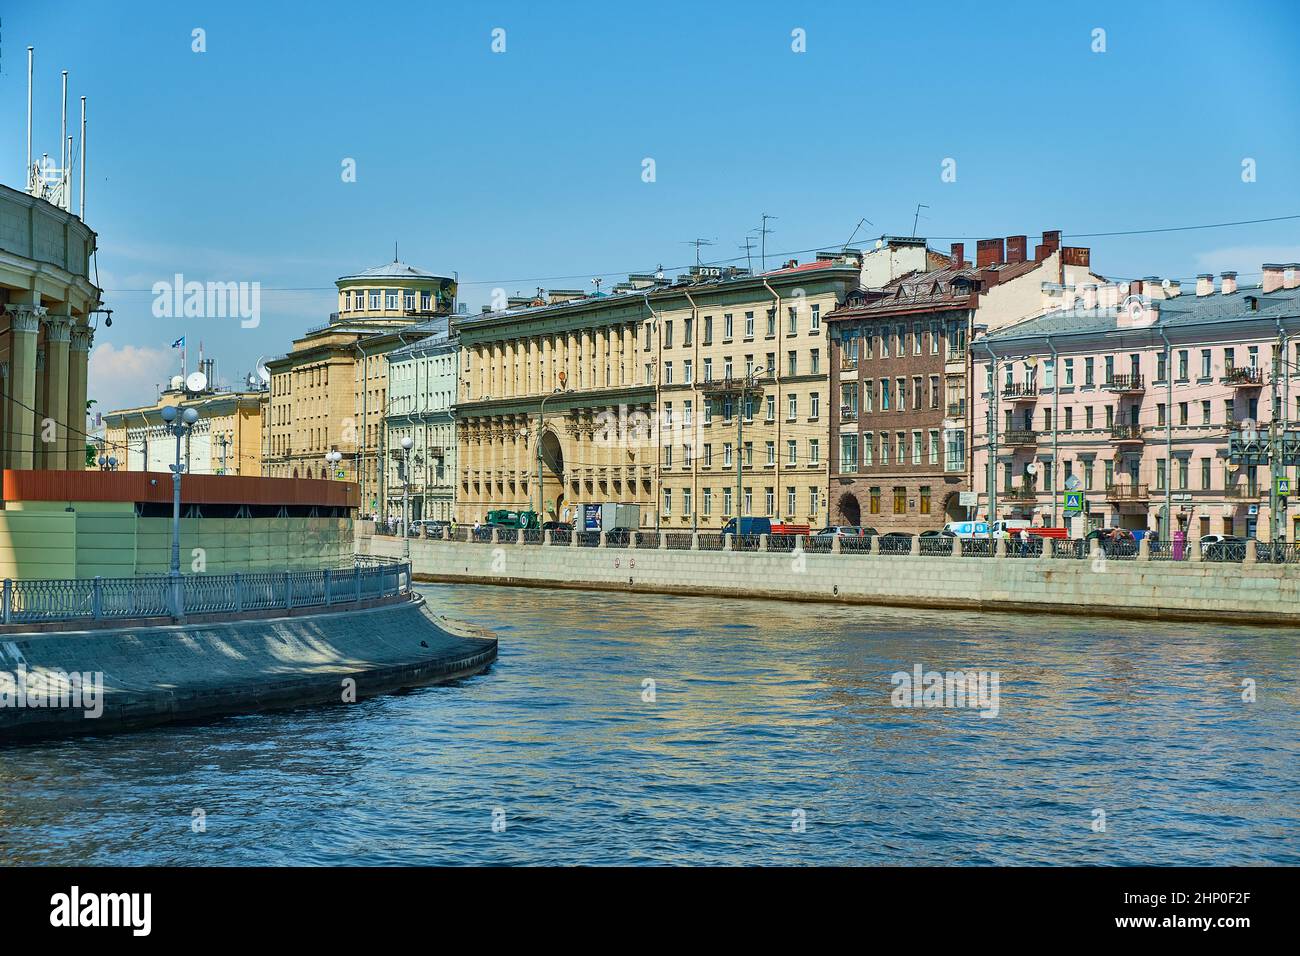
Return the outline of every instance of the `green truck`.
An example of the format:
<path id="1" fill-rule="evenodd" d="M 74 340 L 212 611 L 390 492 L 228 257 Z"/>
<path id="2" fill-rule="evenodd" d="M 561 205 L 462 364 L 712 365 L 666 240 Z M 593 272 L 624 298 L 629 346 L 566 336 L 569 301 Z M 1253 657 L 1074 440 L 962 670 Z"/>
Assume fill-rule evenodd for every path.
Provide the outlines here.
<path id="1" fill-rule="evenodd" d="M 537 513 L 533 511 L 517 511 L 505 509 L 498 509 L 487 512 L 487 526 L 505 529 L 526 530 L 540 528 L 540 519 Z"/>

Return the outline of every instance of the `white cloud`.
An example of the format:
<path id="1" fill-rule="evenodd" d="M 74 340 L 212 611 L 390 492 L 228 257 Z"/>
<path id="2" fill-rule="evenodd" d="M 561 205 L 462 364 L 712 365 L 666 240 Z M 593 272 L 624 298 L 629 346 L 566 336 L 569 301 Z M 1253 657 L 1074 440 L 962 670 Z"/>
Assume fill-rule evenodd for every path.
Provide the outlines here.
<path id="1" fill-rule="evenodd" d="M 95 346 L 91 351 L 88 368 L 88 398 L 98 401 L 91 412 L 103 412 L 152 403 L 157 397 L 157 384 L 165 384 L 172 375 L 179 373 L 179 361 L 174 350 L 126 345 L 119 346 L 110 342 Z"/>

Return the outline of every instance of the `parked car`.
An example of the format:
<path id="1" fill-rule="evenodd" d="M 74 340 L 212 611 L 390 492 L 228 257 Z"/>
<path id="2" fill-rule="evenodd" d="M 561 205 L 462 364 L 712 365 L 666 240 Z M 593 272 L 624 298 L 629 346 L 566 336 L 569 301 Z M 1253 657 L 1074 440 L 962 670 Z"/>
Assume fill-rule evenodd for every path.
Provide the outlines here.
<path id="1" fill-rule="evenodd" d="M 1244 560 L 1245 554 L 1246 538 L 1234 535 L 1210 534 L 1201 537 L 1200 542 L 1202 556 L 1203 560 L 1218 561 L 1239 561 Z"/>
<path id="2" fill-rule="evenodd" d="M 813 537 L 824 538 L 837 537 L 869 537 L 878 535 L 877 529 L 851 525 L 832 525 L 819 530 Z"/>
<path id="3" fill-rule="evenodd" d="M 895 531 L 886 533 L 880 537 L 879 549 L 883 552 L 894 553 L 907 553 L 911 552 L 913 534 L 908 532 Z"/>
<path id="4" fill-rule="evenodd" d="M 919 533 L 919 537 L 925 539 L 941 537 L 952 538 L 957 536 L 955 533 L 945 528 L 937 530 L 926 530 Z"/>
<path id="5" fill-rule="evenodd" d="M 411 523 L 408 534 L 412 537 L 437 538 L 441 537 L 444 529 L 450 527 L 450 521 L 438 519 L 421 519 Z"/>
<path id="6" fill-rule="evenodd" d="M 541 527 L 543 531 L 562 531 L 571 532 L 573 528 L 572 524 L 568 522 L 558 521 L 545 521 Z"/>

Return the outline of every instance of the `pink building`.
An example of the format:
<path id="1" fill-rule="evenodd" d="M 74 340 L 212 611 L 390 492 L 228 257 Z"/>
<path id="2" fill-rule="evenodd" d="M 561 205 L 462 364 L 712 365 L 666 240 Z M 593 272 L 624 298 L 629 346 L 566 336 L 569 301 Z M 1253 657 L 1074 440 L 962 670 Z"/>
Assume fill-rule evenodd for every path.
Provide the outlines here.
<path id="1" fill-rule="evenodd" d="M 1235 273 L 1224 273 L 1218 290 L 1211 275 L 1199 276 L 1195 293 L 1172 281 L 1151 278 L 1125 284 L 1066 286 L 1059 290 L 1063 307 L 1003 328 L 978 330 L 972 345 L 972 472 L 980 516 L 988 515 L 992 482 L 998 515 L 1069 527 L 1076 537 L 1095 527 L 1144 528 L 1171 533 L 1163 523 L 1166 507 L 1190 535 L 1228 533 L 1270 539 L 1270 501 L 1277 477 L 1295 477 L 1295 461 L 1269 472 L 1268 441 L 1276 417 L 1280 437 L 1300 419 L 1300 264 L 1265 264 L 1261 286 L 1238 288 Z M 1285 515 L 1283 500 L 1276 501 L 1282 535 L 1300 541 L 1300 507 Z M 1064 513 L 1068 487 L 1082 493 L 1083 513 L 1070 519 Z M 990 430 L 994 467 L 990 469 Z"/>

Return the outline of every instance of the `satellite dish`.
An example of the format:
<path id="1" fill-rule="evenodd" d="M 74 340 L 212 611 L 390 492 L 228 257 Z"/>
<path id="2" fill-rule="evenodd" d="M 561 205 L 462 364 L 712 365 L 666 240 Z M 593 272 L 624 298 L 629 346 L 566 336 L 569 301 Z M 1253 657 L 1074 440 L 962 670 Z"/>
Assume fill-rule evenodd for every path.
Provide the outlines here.
<path id="1" fill-rule="evenodd" d="M 170 378 L 170 386 L 171 390 L 178 390 L 182 388 L 184 381 L 182 377 L 177 375 Z"/>
<path id="2" fill-rule="evenodd" d="M 260 357 L 256 365 L 256 371 L 257 375 L 263 383 L 270 383 L 271 376 L 265 362 L 265 357 Z"/>
<path id="3" fill-rule="evenodd" d="M 1170 278 L 1164 278 L 1161 283 L 1162 288 L 1168 290 L 1172 284 Z"/>
<path id="4" fill-rule="evenodd" d="M 1076 475 L 1072 474 L 1065 480 L 1065 486 L 1068 491 L 1075 491 L 1079 489 L 1081 485 L 1081 479 Z"/>
<path id="5" fill-rule="evenodd" d="M 881 249 L 884 245 L 883 239 L 877 239 L 875 243 L 875 247 L 877 250 Z"/>
<path id="6" fill-rule="evenodd" d="M 196 371 L 188 375 L 185 381 L 186 390 L 192 393 L 202 392 L 207 387 L 208 383 L 207 376 L 202 372 Z"/>
<path id="7" fill-rule="evenodd" d="M 1035 475 L 1038 473 L 1039 467 L 1037 463 L 1031 462 L 1026 465 L 1025 472 L 1030 475 Z"/>

